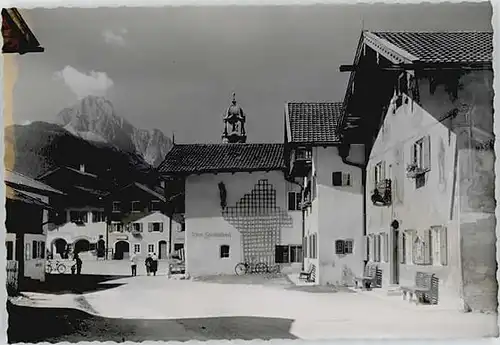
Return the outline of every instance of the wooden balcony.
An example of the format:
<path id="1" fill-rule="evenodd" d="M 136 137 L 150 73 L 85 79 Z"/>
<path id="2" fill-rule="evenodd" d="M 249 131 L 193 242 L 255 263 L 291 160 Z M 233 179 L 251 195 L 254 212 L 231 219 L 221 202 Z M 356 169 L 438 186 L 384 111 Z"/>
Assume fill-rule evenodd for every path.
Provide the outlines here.
<path id="1" fill-rule="evenodd" d="M 291 156 L 291 169 L 290 174 L 294 177 L 303 177 L 307 176 L 312 167 L 312 151 L 304 148 L 294 149 Z"/>

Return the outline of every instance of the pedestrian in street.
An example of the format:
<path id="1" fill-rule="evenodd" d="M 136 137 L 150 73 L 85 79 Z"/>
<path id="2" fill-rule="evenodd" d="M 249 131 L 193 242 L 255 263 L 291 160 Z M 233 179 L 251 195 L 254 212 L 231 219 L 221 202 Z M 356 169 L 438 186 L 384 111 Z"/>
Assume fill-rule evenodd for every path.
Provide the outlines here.
<path id="1" fill-rule="evenodd" d="M 151 253 L 149 253 L 145 260 L 146 272 L 149 277 L 151 271 L 152 265 L 152 257 Z"/>
<path id="2" fill-rule="evenodd" d="M 137 276 L 137 255 L 134 253 L 133 253 L 130 258 L 130 262 L 131 266 L 132 276 Z"/>
<path id="3" fill-rule="evenodd" d="M 80 258 L 78 253 L 75 253 L 74 256 L 74 258 L 76 262 L 76 274 L 79 275 L 81 274 L 82 267 L 82 263 L 83 263 L 81 259 Z"/>
<path id="4" fill-rule="evenodd" d="M 152 263 L 151 268 L 152 266 L 152 272 L 155 277 L 158 269 L 158 258 L 155 252 L 154 254 L 153 252 L 152 257 Z"/>

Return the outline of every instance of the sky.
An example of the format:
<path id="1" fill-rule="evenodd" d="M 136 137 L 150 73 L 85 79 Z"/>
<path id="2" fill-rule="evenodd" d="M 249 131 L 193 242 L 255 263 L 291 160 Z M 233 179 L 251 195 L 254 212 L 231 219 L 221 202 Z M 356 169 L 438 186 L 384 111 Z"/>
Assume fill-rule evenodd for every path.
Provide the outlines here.
<path id="1" fill-rule="evenodd" d="M 113 103 L 116 113 L 139 128 L 149 129 L 158 128 L 170 137 L 174 131 L 176 143 L 216 143 L 221 141 L 222 115 L 229 105 L 233 91 L 247 116 L 248 142 L 279 142 L 283 140 L 283 118 L 285 101 L 342 101 L 349 74 L 339 72 L 339 65 L 352 63 L 361 29 L 390 31 L 491 30 L 491 4 L 485 3 L 414 4 L 377 4 L 252 7 L 239 6 L 225 7 L 91 8 L 32 9 L 27 11 L 30 25 L 46 52 L 40 54 L 28 54 L 17 57 L 18 77 L 14 90 L 14 121 L 21 124 L 30 121 L 54 121 L 59 111 L 88 95 L 105 96 Z"/>

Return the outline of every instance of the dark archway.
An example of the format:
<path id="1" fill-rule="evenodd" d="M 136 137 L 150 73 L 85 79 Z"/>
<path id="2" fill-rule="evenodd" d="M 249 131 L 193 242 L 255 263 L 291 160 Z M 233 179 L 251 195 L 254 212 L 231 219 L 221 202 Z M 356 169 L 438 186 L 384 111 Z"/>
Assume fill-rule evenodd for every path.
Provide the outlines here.
<path id="1" fill-rule="evenodd" d="M 124 259 L 124 257 L 129 255 L 130 248 L 130 244 L 128 242 L 124 241 L 119 241 L 115 243 L 115 248 L 114 259 L 116 260 L 120 260 Z"/>
<path id="2" fill-rule="evenodd" d="M 90 243 L 88 240 L 84 239 L 78 239 L 74 244 L 74 253 L 77 253 L 86 252 L 90 250 Z"/>
<path id="3" fill-rule="evenodd" d="M 62 257 L 60 258 L 65 258 L 66 252 L 67 244 L 66 240 L 62 239 L 63 238 L 59 238 L 53 241 L 53 247 L 55 247 L 55 253 L 51 253 L 54 254 L 58 254 Z M 50 249 L 53 250 L 53 248 Z"/>

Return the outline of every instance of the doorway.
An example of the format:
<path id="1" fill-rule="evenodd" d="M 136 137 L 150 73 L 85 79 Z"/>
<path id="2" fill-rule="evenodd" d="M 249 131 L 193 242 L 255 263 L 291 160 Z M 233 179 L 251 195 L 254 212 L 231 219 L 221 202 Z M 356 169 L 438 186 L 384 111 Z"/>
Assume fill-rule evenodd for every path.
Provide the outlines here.
<path id="1" fill-rule="evenodd" d="M 115 250 L 114 259 L 117 260 L 121 260 L 129 256 L 130 248 L 130 246 L 128 242 L 122 240 L 115 243 Z"/>
<path id="2" fill-rule="evenodd" d="M 393 230 L 393 244 L 392 249 L 393 247 L 392 260 L 392 267 L 391 284 L 399 284 L 399 263 L 400 259 L 399 256 L 399 237 L 400 235 L 398 230 Z"/>
<path id="3" fill-rule="evenodd" d="M 160 260 L 162 259 L 166 259 L 167 257 L 167 242 L 163 240 L 162 240 L 158 242 L 160 243 L 159 244 L 158 248 L 159 248 L 158 256 Z"/>
<path id="4" fill-rule="evenodd" d="M 81 240 L 77 240 L 74 245 L 74 253 L 77 254 L 84 252 L 86 252 L 90 250 L 90 243 L 88 240 L 84 239 L 79 239 Z"/>

